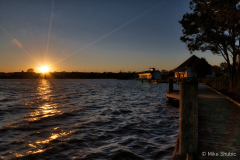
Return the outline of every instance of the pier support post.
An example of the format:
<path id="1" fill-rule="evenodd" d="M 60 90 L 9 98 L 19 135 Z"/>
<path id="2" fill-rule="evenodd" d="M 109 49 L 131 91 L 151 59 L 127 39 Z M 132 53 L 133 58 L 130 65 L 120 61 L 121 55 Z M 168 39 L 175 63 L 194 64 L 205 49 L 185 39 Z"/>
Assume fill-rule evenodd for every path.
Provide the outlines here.
<path id="1" fill-rule="evenodd" d="M 173 78 L 169 78 L 168 83 L 168 93 L 172 92 L 173 90 Z M 172 98 L 168 98 L 169 101 L 172 101 L 174 99 Z"/>
<path id="2" fill-rule="evenodd" d="M 172 92 L 173 90 L 173 79 L 171 78 L 169 78 L 168 88 L 168 92 Z"/>
<path id="3" fill-rule="evenodd" d="M 179 83 L 179 92 L 180 96 L 179 107 L 179 153 L 182 157 L 187 155 L 187 153 L 193 154 L 197 153 L 198 139 L 198 82 L 196 81 L 191 81 L 183 80 L 183 81 Z"/>

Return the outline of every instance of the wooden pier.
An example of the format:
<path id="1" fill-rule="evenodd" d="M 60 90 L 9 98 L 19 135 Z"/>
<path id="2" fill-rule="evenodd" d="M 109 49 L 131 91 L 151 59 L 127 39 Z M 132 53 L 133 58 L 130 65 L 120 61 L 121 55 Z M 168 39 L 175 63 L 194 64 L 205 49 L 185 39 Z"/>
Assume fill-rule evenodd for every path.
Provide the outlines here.
<path id="1" fill-rule="evenodd" d="M 179 90 L 173 90 L 173 79 L 171 78 L 169 78 L 168 87 L 168 92 L 166 93 L 166 97 L 167 96 L 169 100 L 176 99 L 180 100 L 178 99 L 180 99 Z"/>
<path id="2" fill-rule="evenodd" d="M 156 83 L 168 83 L 168 80 L 166 79 L 156 79 L 158 80 L 154 79 L 138 79 L 141 80 L 142 84 L 143 82 Z M 176 80 L 173 81 L 176 82 Z M 172 78 L 172 80 L 173 80 L 173 79 Z"/>
<path id="3" fill-rule="evenodd" d="M 141 79 L 142 84 L 143 82 L 156 83 L 161 83 L 161 80 L 147 79 Z"/>
<path id="4" fill-rule="evenodd" d="M 188 156 L 191 160 L 191 155 L 197 155 L 198 137 L 198 82 L 196 81 L 191 80 L 191 81 L 184 79 L 183 80 L 179 82 L 179 91 L 174 91 L 173 88 L 173 80 L 169 78 L 169 86 L 168 93 L 165 95 L 170 99 L 168 100 L 177 99 L 179 100 L 179 125 L 178 148 L 178 153 L 176 152 L 174 153 L 184 157 Z"/>
<path id="5" fill-rule="evenodd" d="M 181 82 L 179 82 L 179 91 L 174 91 L 172 86 L 173 84 L 169 79 L 169 90 L 166 96 L 170 99 L 179 99 L 179 134 L 173 155 L 171 160 L 216 160 L 220 159 L 225 160 L 231 159 L 232 160 L 236 160 L 240 159 L 240 106 L 239 106 L 223 96 L 210 89 L 205 85 L 192 81 L 184 80 Z"/>

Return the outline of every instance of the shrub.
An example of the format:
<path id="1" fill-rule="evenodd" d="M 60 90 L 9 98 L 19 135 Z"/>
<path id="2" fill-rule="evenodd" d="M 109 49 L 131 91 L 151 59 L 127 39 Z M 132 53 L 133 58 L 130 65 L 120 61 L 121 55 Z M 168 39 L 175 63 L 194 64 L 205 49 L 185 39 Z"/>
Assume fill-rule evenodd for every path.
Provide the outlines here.
<path id="1" fill-rule="evenodd" d="M 214 78 L 204 78 L 203 80 L 203 84 L 204 83 L 208 85 L 212 86 L 212 85 Z"/>
<path id="2" fill-rule="evenodd" d="M 240 94 L 240 80 L 238 80 L 236 84 L 236 86 L 234 90 L 237 94 Z"/>
<path id="3" fill-rule="evenodd" d="M 199 83 L 203 83 L 203 80 L 206 78 L 197 78 L 197 79 Z"/>
<path id="4" fill-rule="evenodd" d="M 222 76 L 220 77 L 214 78 L 213 82 L 212 83 L 212 87 L 218 90 L 224 90 L 228 89 L 229 83 L 229 78 L 226 76 Z"/>
<path id="5" fill-rule="evenodd" d="M 223 75 L 223 76 L 212 78 L 198 78 L 198 82 L 201 83 L 207 84 L 208 85 L 218 90 L 224 90 L 228 88 L 229 84 L 229 80 L 227 76 Z"/>

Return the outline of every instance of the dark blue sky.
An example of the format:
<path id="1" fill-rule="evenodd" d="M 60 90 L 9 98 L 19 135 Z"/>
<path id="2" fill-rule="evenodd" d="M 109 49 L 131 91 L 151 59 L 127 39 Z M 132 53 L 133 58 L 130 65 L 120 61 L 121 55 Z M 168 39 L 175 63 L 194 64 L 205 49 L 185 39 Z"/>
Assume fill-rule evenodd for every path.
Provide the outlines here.
<path id="1" fill-rule="evenodd" d="M 45 65 L 49 66 L 51 71 L 71 71 L 116 72 L 121 70 L 128 71 L 141 71 L 146 70 L 151 67 L 170 70 L 175 68 L 191 56 L 185 44 L 179 40 L 182 33 L 182 27 L 178 22 L 186 12 L 190 12 L 189 7 L 190 0 L 113 0 L 54 0 L 54 6 L 51 0 L 0 0 L 0 71 L 7 72 L 26 70 L 31 67 L 38 71 L 39 67 Z M 225 60 L 220 56 L 216 56 L 209 52 L 194 52 L 199 57 L 205 57 L 210 64 L 216 65 Z M 52 6 L 53 8 L 51 26 L 50 21 Z"/>

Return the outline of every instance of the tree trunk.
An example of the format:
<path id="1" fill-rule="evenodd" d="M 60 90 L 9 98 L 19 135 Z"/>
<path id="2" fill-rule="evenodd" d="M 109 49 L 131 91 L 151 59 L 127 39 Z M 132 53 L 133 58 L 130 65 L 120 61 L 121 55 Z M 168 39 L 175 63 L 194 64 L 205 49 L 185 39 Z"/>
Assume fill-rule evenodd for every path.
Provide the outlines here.
<path id="1" fill-rule="evenodd" d="M 236 75 L 237 81 L 240 80 L 239 77 L 240 79 L 240 55 L 238 50 L 238 57 L 237 68 Z"/>
<path id="2" fill-rule="evenodd" d="M 233 78 L 234 80 L 232 72 L 232 68 L 229 58 L 226 46 L 224 44 L 223 49 L 224 47 L 224 53 L 226 57 L 227 64 L 228 68 L 229 84 L 228 90 L 231 92 L 233 92 Z"/>

